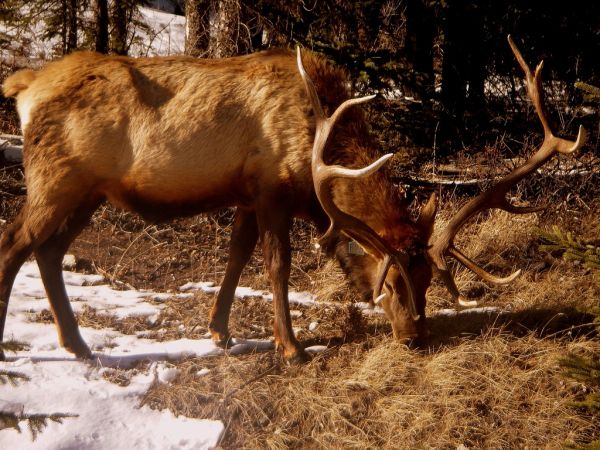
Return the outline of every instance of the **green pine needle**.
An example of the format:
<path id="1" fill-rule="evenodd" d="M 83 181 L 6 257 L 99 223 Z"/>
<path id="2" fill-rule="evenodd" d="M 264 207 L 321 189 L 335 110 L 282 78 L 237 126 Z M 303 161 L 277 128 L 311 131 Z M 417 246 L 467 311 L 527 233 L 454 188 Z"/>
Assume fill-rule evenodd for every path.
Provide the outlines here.
<path id="1" fill-rule="evenodd" d="M 585 241 L 582 237 L 576 236 L 572 233 L 561 230 L 558 226 L 554 225 L 551 231 L 547 231 L 538 229 L 537 234 L 541 237 L 543 242 L 539 246 L 539 250 L 543 252 L 562 252 L 563 259 L 569 261 L 578 261 L 582 263 L 584 267 L 593 271 L 593 278 L 600 283 L 600 246 L 594 245 Z"/>

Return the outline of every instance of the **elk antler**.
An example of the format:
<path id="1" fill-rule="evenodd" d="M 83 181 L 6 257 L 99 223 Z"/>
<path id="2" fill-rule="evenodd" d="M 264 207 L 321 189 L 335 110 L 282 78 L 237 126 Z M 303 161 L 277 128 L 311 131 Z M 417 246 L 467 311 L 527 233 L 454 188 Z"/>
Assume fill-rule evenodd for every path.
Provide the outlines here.
<path id="1" fill-rule="evenodd" d="M 527 91 L 543 127 L 544 133 L 544 140 L 538 151 L 523 164 L 501 179 L 493 186 L 465 204 L 451 220 L 440 236 L 433 244 L 429 250 L 429 257 L 454 299 L 458 301 L 462 306 L 477 306 L 477 301 L 467 301 L 460 294 L 453 277 L 447 267 L 445 257 L 449 255 L 455 258 L 462 264 L 485 280 L 497 284 L 505 284 L 511 282 L 520 274 L 520 269 L 505 278 L 497 277 L 487 272 L 461 252 L 454 245 L 453 240 L 456 234 L 469 218 L 485 209 L 499 208 L 511 213 L 522 214 L 538 211 L 545 207 L 520 207 L 510 204 L 506 198 L 507 191 L 528 175 L 536 170 L 548 161 L 557 153 L 569 154 L 574 152 L 583 145 L 586 135 L 585 129 L 580 126 L 578 136 L 575 142 L 556 137 L 552 132 L 544 109 L 541 76 L 543 61 L 538 65 L 533 75 L 509 34 L 508 41 L 517 60 L 525 73 Z"/>
<path id="2" fill-rule="evenodd" d="M 353 216 L 342 211 L 335 205 L 331 192 L 331 183 L 336 178 L 358 178 L 368 176 L 376 171 L 391 158 L 394 154 L 386 154 L 370 165 L 361 169 L 351 169 L 338 165 L 326 165 L 323 159 L 324 150 L 331 130 L 336 122 L 349 107 L 372 100 L 375 96 L 350 99 L 343 102 L 328 118 L 324 113 L 314 84 L 304 69 L 302 59 L 300 47 L 297 47 L 297 61 L 299 70 L 314 111 L 316 120 L 315 138 L 313 146 L 311 166 L 314 186 L 317 197 L 324 210 L 330 219 L 330 226 L 321 239 L 325 240 L 335 232 L 342 232 L 365 248 L 367 252 L 380 259 L 380 265 L 372 299 L 377 301 L 381 299 L 381 291 L 387 274 L 392 264 L 397 266 L 406 285 L 408 297 L 407 301 L 409 312 L 414 320 L 418 320 L 420 316 L 416 308 L 414 287 L 407 270 L 407 256 L 395 250 L 365 223 Z"/>

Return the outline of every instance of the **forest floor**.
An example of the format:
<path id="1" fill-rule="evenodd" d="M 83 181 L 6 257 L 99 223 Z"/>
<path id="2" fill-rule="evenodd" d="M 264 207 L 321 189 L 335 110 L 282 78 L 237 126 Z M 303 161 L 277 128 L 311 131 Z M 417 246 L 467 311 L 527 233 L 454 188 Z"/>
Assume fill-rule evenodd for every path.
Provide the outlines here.
<path id="1" fill-rule="evenodd" d="M 589 394 L 591 387 L 567 377 L 560 363 L 568 354 L 598 358 L 600 347 L 588 309 L 598 305 L 600 286 L 591 270 L 540 249 L 540 231 L 555 225 L 597 245 L 600 226 L 600 198 L 580 198 L 575 191 L 566 202 L 552 204 L 547 213 L 515 216 L 495 211 L 483 215 L 457 237 L 458 246 L 493 272 L 506 274 L 519 267 L 524 273 L 508 287 L 490 287 L 462 268 L 455 268 L 458 287 L 490 308 L 457 314 L 444 286 L 435 281 L 428 292 L 427 311 L 432 337 L 427 346 L 417 350 L 397 344 L 383 315 L 365 314 L 352 303 L 358 300 L 336 264 L 319 254 L 312 245 L 317 237 L 311 225 L 297 221 L 292 231 L 293 257 L 290 290 L 313 293 L 320 303 L 292 306 L 296 333 L 302 344 L 328 347 L 303 366 L 289 366 L 272 350 L 242 355 L 229 354 L 167 361 L 178 373 L 170 383 L 154 383 L 141 404 L 187 417 L 222 420 L 225 428 L 219 445 L 224 448 L 558 448 L 599 439 L 598 417 L 591 417 L 572 405 Z M 68 253 L 75 255 L 77 272 L 102 274 L 117 290 L 133 287 L 176 294 L 185 282 L 220 282 L 226 266 L 231 210 L 156 225 L 145 223 L 136 216 L 105 206 L 96 213 L 90 226 L 81 234 Z M 86 308 L 77 315 L 82 326 L 112 329 L 132 335 L 143 325 L 147 335 L 159 340 L 206 337 L 207 315 L 215 295 L 196 290 L 192 298 L 169 300 L 153 324 L 119 320 Z M 235 338 L 270 339 L 272 315 L 270 303 L 257 296 L 234 302 L 230 328 Z M 24 200 L 22 169 L 14 165 L 0 170 L 0 233 L 13 219 Z M 267 292 L 269 284 L 258 247 L 239 284 Z M 463 200 L 456 196 L 443 196 L 440 227 Z M 113 380 L 125 385 L 135 372 L 124 367 Z M 44 311 L 37 319 L 48 322 L 50 312 Z M 198 377 L 198 371 L 208 368 L 206 375 Z"/>

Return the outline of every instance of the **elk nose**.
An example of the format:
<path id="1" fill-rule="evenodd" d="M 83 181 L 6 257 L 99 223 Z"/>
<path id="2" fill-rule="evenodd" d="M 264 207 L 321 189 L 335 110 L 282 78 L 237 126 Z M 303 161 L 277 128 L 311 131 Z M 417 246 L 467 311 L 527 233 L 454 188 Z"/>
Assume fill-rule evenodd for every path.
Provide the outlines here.
<path id="1" fill-rule="evenodd" d="M 407 333 L 401 334 L 394 333 L 394 337 L 401 343 L 405 345 L 409 348 L 414 350 L 423 349 L 427 347 L 429 340 L 429 332 L 426 326 L 422 325 L 424 326 L 419 326 L 417 331 L 411 333 Z"/>

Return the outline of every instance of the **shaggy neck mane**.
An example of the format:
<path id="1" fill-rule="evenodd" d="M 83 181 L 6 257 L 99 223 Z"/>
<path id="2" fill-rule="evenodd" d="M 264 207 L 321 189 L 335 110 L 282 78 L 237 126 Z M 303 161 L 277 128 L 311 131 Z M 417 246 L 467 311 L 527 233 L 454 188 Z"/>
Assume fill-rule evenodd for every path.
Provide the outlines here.
<path id="1" fill-rule="evenodd" d="M 392 245 L 396 249 L 409 249 L 420 243 L 418 226 L 410 220 L 407 202 L 403 197 L 401 188 L 393 184 L 386 166 L 369 177 L 358 179 L 341 179 L 334 181 L 332 190 L 335 202 L 344 211 L 365 222 Z M 344 113 L 336 125 L 330 136 L 324 158 L 327 164 L 337 164 L 352 168 L 365 167 L 382 155 L 376 151 L 377 145 L 372 137 L 363 112 L 360 108 L 354 107 Z M 305 67 L 315 85 L 324 110 L 328 116 L 344 101 L 351 97 L 348 86 L 348 78 L 344 70 L 331 65 L 324 58 L 309 54 L 305 57 Z"/>

